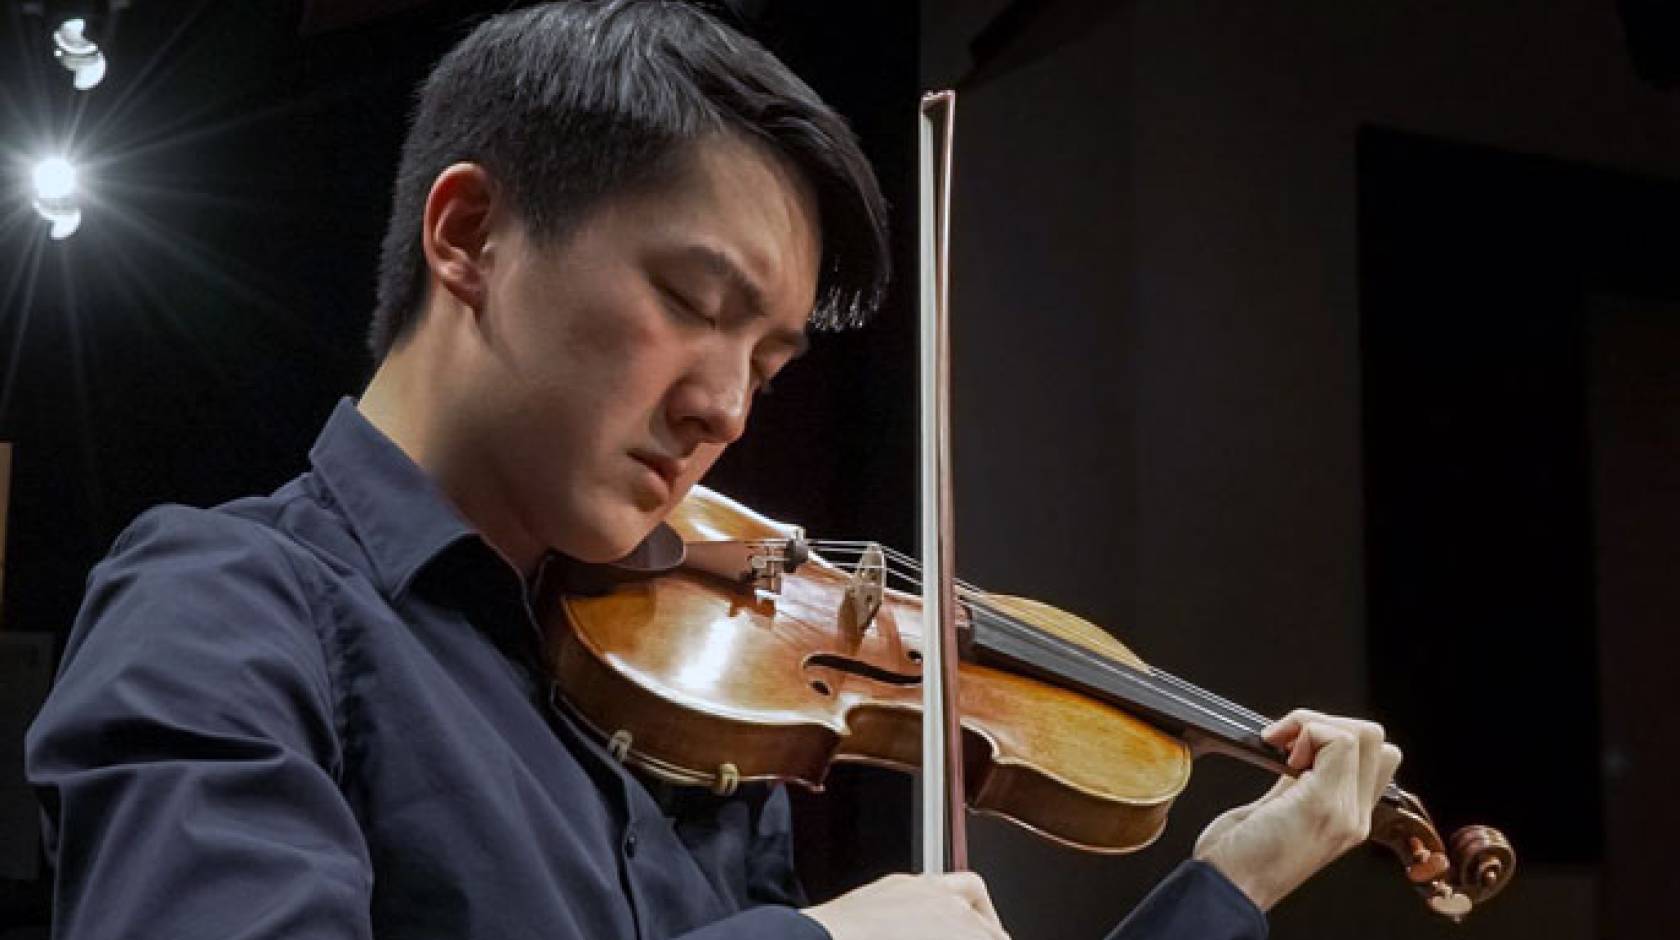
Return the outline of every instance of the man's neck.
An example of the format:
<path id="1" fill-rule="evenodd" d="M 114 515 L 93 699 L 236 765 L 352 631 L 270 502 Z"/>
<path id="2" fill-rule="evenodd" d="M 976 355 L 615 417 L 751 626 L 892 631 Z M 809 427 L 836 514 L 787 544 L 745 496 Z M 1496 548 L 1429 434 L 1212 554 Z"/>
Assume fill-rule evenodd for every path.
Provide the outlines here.
<path id="1" fill-rule="evenodd" d="M 359 412 L 431 478 L 459 514 L 526 579 L 533 576 L 546 548 L 530 536 L 515 512 L 501 499 L 488 474 L 470 464 L 471 446 L 457 439 L 447 419 L 451 406 L 444 396 L 451 383 L 437 378 L 448 373 L 445 364 L 427 358 L 424 337 L 416 336 L 391 351 L 379 366 L 357 404 Z"/>

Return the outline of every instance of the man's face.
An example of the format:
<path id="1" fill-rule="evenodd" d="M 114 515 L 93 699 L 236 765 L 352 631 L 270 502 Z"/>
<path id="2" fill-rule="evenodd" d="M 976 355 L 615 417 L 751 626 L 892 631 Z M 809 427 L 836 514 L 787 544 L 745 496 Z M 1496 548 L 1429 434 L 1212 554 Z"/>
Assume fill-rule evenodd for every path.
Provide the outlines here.
<path id="1" fill-rule="evenodd" d="M 699 144 L 675 179 L 648 191 L 609 199 L 559 245 L 539 246 L 517 222 L 493 226 L 479 349 L 463 409 L 469 413 L 463 432 L 480 453 L 470 458 L 482 480 L 473 501 L 489 500 L 518 545 L 498 545 L 512 556 L 549 547 L 587 561 L 608 561 L 625 555 L 664 517 L 744 430 L 755 393 L 803 349 L 806 321 L 813 305 L 821 247 L 815 197 L 793 169 L 751 143 L 723 135 Z"/>

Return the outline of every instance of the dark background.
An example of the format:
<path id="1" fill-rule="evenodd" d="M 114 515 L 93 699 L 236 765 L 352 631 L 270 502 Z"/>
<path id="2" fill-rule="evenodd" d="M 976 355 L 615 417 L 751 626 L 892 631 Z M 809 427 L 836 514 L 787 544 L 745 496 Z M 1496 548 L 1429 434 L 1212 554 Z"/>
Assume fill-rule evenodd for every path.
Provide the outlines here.
<path id="1" fill-rule="evenodd" d="M 1274 935 L 1658 937 L 1673 919 L 1657 906 L 1680 886 L 1664 852 L 1680 831 L 1666 791 L 1677 776 L 1661 664 L 1674 658 L 1676 532 L 1680 532 L 1679 130 L 1675 14 L 1653 0 L 1218 3 L 1211 0 L 769 3 L 741 11 L 755 33 L 854 122 L 893 202 L 901 275 L 885 311 L 864 331 L 820 338 L 709 482 L 818 535 L 914 546 L 913 103 L 921 87 L 959 82 L 954 262 L 959 560 L 970 581 L 1054 602 L 1105 625 L 1153 662 L 1272 714 L 1298 703 L 1377 716 L 1409 753 L 1401 775 L 1448 829 L 1468 821 L 1501 825 L 1517 845 L 1522 872 L 1507 894 L 1458 929 L 1425 915 L 1386 857 L 1357 851 L 1274 912 Z M 82 232 L 50 243 L 20 189 L 0 212 L 0 439 L 16 442 L 0 638 L 0 746 L 0 936 L 36 936 L 48 898 L 16 757 L 42 665 L 23 633 L 63 634 L 87 569 L 134 514 L 160 500 L 205 504 L 275 487 L 294 474 L 329 407 L 370 373 L 362 343 L 392 172 L 412 89 L 438 55 L 497 4 L 426 0 L 339 3 L 140 1 L 91 25 L 112 60 L 104 85 L 77 95 L 46 52 L 45 32 L 70 3 L 8 4 L 0 28 L 0 136 L 10 186 L 52 141 L 72 140 L 92 190 Z M 1079 857 L 987 820 L 975 824 L 976 859 L 1017 939 L 1099 935 L 1186 852 L 1208 817 L 1264 788 L 1252 771 L 1204 761 L 1161 843 L 1129 859 Z M 799 798 L 802 870 L 819 897 L 910 863 L 910 782 L 876 770 L 841 769 L 826 796 Z"/>

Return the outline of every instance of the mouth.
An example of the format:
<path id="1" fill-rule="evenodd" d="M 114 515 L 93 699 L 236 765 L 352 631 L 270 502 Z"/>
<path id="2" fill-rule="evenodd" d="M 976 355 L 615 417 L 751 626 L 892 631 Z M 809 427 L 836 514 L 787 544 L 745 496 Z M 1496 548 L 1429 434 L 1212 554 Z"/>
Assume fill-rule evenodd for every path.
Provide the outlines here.
<path id="1" fill-rule="evenodd" d="M 681 463 L 675 459 L 656 454 L 640 451 L 630 453 L 632 457 L 639 463 L 651 470 L 662 480 L 668 492 L 674 492 L 677 479 L 681 471 Z"/>

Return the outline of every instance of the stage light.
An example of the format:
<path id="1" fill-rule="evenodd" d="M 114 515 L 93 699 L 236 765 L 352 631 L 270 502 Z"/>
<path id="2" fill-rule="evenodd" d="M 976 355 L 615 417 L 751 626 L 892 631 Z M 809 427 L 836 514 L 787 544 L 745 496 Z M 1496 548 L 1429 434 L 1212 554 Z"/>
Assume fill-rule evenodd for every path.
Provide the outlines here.
<path id="1" fill-rule="evenodd" d="M 78 230 L 82 220 L 82 213 L 80 209 L 74 209 L 67 212 L 53 214 L 45 216 L 51 224 L 49 231 L 49 236 L 52 240 L 59 241 L 66 239 L 72 235 Z"/>
<path id="2" fill-rule="evenodd" d="M 32 176 L 35 190 L 33 206 L 37 213 L 52 226 L 49 235 L 54 240 L 63 240 L 76 232 L 82 220 L 82 212 L 78 202 L 77 172 L 74 166 L 64 157 L 51 157 L 39 161 L 34 168 Z"/>
<path id="3" fill-rule="evenodd" d="M 62 66 L 73 73 L 73 86 L 80 90 L 89 90 L 99 84 L 106 72 L 106 60 L 98 45 L 85 37 L 86 22 L 80 18 L 72 18 L 64 21 L 53 33 L 54 55 Z"/>
<path id="4" fill-rule="evenodd" d="M 51 157 L 39 161 L 32 172 L 36 198 L 40 200 L 58 201 L 73 197 L 77 188 L 77 174 L 74 166 L 64 157 Z"/>

